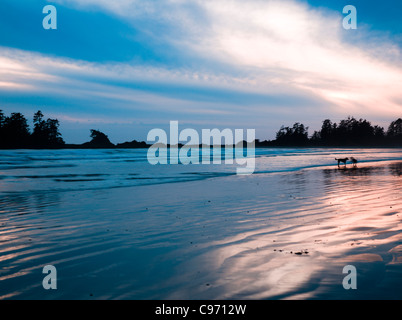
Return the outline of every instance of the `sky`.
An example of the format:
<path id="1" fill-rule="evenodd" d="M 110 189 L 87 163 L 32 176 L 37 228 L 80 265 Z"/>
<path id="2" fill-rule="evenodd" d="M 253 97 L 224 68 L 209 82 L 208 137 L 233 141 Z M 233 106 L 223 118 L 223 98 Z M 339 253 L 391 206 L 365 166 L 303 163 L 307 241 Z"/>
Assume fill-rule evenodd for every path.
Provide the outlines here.
<path id="1" fill-rule="evenodd" d="M 5 113 L 20 112 L 30 119 L 38 109 L 48 118 L 58 118 L 63 139 L 68 143 L 82 143 L 89 140 L 90 129 L 102 130 L 115 143 L 135 140 L 145 140 L 149 131 L 155 128 L 168 130 L 169 122 L 178 120 L 180 129 L 256 129 L 256 139 L 274 139 L 281 125 L 290 126 L 297 121 L 309 126 L 310 134 L 319 129 L 323 120 L 328 118 L 336 122 L 349 116 L 365 119 L 385 127 L 392 121 L 402 116 L 402 2 L 398 0 L 195 0 L 54 0 L 0 0 L 0 107 Z M 46 30 L 41 23 L 46 16 L 41 10 L 49 4 L 57 8 L 57 30 Z M 354 4 L 357 11 L 357 29 L 343 29 L 343 7 Z"/>

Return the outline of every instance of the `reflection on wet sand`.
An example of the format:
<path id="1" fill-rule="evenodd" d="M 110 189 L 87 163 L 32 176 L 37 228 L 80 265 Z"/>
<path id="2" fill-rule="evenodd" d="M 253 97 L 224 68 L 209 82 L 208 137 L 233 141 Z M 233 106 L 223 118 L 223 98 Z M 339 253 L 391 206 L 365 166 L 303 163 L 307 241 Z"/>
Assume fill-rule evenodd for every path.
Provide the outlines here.
<path id="1" fill-rule="evenodd" d="M 389 165 L 389 169 L 392 175 L 397 176 L 401 176 L 402 174 L 402 163 L 400 162 L 396 162 L 398 163 L 393 163 Z"/>
<path id="2" fill-rule="evenodd" d="M 236 176 L 194 182 L 105 190 L 80 191 L 67 193 L 27 193 L 0 197 L 0 280 L 3 285 L 0 289 L 0 298 L 122 299 L 329 299 L 402 298 L 402 239 L 401 162 L 370 164 L 359 164 L 357 168 L 338 171 L 337 167 L 308 169 L 297 172 L 253 175 L 248 177 Z M 47 264 L 55 264 L 61 277 L 58 291 L 46 296 L 41 286 L 42 276 L 40 268 Z M 343 267 L 348 264 L 356 266 L 358 274 L 358 290 L 346 290 L 342 288 Z"/>
<path id="3" fill-rule="evenodd" d="M 301 197 L 293 197 L 298 203 L 297 209 L 287 203 L 287 214 L 279 221 L 275 221 L 275 212 L 280 212 L 284 203 L 278 203 L 278 208 L 272 207 L 272 197 L 267 196 L 272 212 L 266 212 L 268 225 L 216 243 L 213 253 L 208 252 L 202 257 L 196 257 L 192 265 L 207 264 L 211 272 L 207 273 L 204 281 L 213 283 L 213 287 L 192 287 L 191 292 L 197 291 L 197 297 L 205 298 L 282 299 L 400 299 L 402 295 L 400 288 L 402 284 L 402 250 L 400 244 L 402 237 L 401 229 L 402 205 L 400 191 L 401 179 L 394 179 L 401 167 L 401 163 L 393 163 L 385 166 L 383 165 L 346 170 L 331 169 L 303 171 L 302 178 L 285 176 L 276 184 L 282 186 L 291 181 L 291 185 L 295 185 L 295 180 L 304 182 L 297 187 L 306 187 Z M 343 267 L 348 264 L 356 265 L 358 275 L 359 290 L 346 291 L 342 285 Z M 185 278 L 198 277 L 190 272 Z M 172 297 L 184 297 L 176 292 Z"/>

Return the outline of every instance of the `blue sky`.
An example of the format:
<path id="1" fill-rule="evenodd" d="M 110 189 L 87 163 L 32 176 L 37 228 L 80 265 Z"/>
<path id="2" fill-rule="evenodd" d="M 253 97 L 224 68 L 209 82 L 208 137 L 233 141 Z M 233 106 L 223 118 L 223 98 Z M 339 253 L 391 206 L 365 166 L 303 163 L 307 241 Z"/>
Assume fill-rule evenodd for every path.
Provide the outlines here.
<path id="1" fill-rule="evenodd" d="M 280 126 L 301 122 L 310 127 L 310 133 L 319 128 L 322 120 L 328 118 L 338 121 L 350 115 L 367 119 L 384 126 L 402 115 L 402 21 L 402 2 L 395 0 L 374 1 L 370 0 L 252 0 L 247 2 L 238 0 L 168 0 L 162 1 L 122 0 L 118 1 L 94 0 L 1 0 L 0 6 L 0 108 L 7 114 L 20 111 L 30 118 L 40 108 L 46 116 L 60 119 L 63 136 L 67 142 L 80 143 L 89 140 L 89 128 L 103 130 L 115 143 L 136 139 L 145 140 L 148 131 L 154 128 L 167 128 L 170 120 L 179 120 L 180 128 L 254 128 L 258 139 L 272 139 Z M 58 30 L 43 30 L 43 6 L 53 4 L 57 8 Z M 342 8 L 350 3 L 357 8 L 358 30 L 344 30 Z"/>

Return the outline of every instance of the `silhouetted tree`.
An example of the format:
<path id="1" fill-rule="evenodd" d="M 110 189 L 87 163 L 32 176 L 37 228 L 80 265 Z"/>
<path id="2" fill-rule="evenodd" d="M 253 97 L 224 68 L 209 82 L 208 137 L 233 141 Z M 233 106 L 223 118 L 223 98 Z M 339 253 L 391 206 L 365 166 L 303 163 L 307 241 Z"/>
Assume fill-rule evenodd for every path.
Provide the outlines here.
<path id="1" fill-rule="evenodd" d="M 39 109 L 34 115 L 33 119 L 34 125 L 34 129 L 32 135 L 32 145 L 35 147 L 45 147 L 50 148 L 59 147 L 64 145 L 64 141 L 61 137 L 61 133 L 59 131 L 59 121 L 56 119 L 51 119 L 43 120 L 43 114 Z"/>
<path id="2" fill-rule="evenodd" d="M 107 135 L 103 133 L 102 132 L 97 130 L 91 129 L 90 132 L 91 132 L 90 136 L 92 139 L 92 141 L 90 142 L 97 143 L 106 143 L 110 142 Z"/>
<path id="3" fill-rule="evenodd" d="M 45 124 L 45 131 L 47 136 L 47 140 L 50 146 L 59 146 L 64 144 L 65 143 L 61 136 L 61 134 L 59 131 L 59 121 L 56 119 L 47 119 L 46 123 Z"/>
<path id="4" fill-rule="evenodd" d="M 388 141 L 392 144 L 395 144 L 401 146 L 402 144 L 402 119 L 400 118 L 390 123 L 388 128 L 386 136 Z"/>
<path id="5" fill-rule="evenodd" d="M 377 125 L 375 125 L 373 129 L 374 129 L 374 136 L 378 139 L 383 139 L 385 137 L 385 133 L 384 128 Z"/>
<path id="6" fill-rule="evenodd" d="M 383 145 L 385 142 L 385 133 L 384 128 L 377 125 L 376 124 L 373 128 L 374 140 L 375 144 L 379 145 Z"/>
<path id="7" fill-rule="evenodd" d="M 280 145 L 293 146 L 302 146 L 308 144 L 308 127 L 306 127 L 302 124 L 298 123 L 295 123 L 292 128 L 282 126 L 276 135 L 276 144 Z"/>
<path id="8" fill-rule="evenodd" d="M 402 136 L 402 119 L 400 118 L 392 122 L 391 123 L 387 131 L 387 136 L 392 137 Z"/>
<path id="9" fill-rule="evenodd" d="M 325 143 L 323 144 L 328 144 L 333 143 L 336 138 L 336 133 L 337 125 L 332 123 L 332 121 L 328 119 L 326 119 L 325 121 L 324 119 L 319 136 L 320 135 L 321 142 Z"/>
<path id="10" fill-rule="evenodd" d="M 352 145 L 354 142 L 353 132 L 353 128 L 356 127 L 356 123 L 357 121 L 356 119 L 352 117 L 348 117 L 347 119 L 341 120 L 335 132 L 335 139 L 337 140 L 337 144 L 348 145 Z"/>
<path id="11" fill-rule="evenodd" d="M 32 142 L 34 146 L 36 146 L 40 147 L 46 145 L 45 125 L 45 121 L 43 119 L 43 115 L 41 111 L 39 110 L 34 114 L 33 119 L 34 127 L 32 135 Z"/>
<path id="12" fill-rule="evenodd" d="M 5 122 L 5 118 L 6 118 L 3 112 L 3 110 L 0 110 L 0 128 L 2 128 Z"/>
<path id="13" fill-rule="evenodd" d="M 5 116 L 2 110 L 0 110 L 0 149 L 5 143 L 5 138 L 6 138 L 4 134 L 4 129 L 3 129 L 5 122 L 6 117 Z"/>
<path id="14" fill-rule="evenodd" d="M 356 120 L 352 128 L 352 132 L 353 142 L 356 144 L 362 145 L 373 144 L 374 142 L 374 129 L 369 121 L 361 119 L 357 121 Z"/>
<path id="15" fill-rule="evenodd" d="M 364 146 L 377 145 L 384 142 L 384 128 L 377 126 L 372 126 L 370 122 L 364 119 L 360 119 L 358 120 L 349 116 L 348 118 L 340 121 L 339 124 L 333 123 L 328 119 L 324 120 L 321 130 L 310 141 L 316 145 L 339 146 Z"/>
<path id="16" fill-rule="evenodd" d="M 4 125 L 2 126 L 3 132 L 4 142 L 1 146 L 8 148 L 25 148 L 29 147 L 30 137 L 29 127 L 26 118 L 20 113 L 12 113 L 10 117 L 5 117 L 4 121 Z"/>
<path id="17" fill-rule="evenodd" d="M 310 137 L 310 141 L 314 144 L 315 144 L 315 145 L 320 143 L 322 138 L 321 137 L 321 132 L 319 131 L 314 131 L 314 132 L 311 138 Z"/>
<path id="18" fill-rule="evenodd" d="M 96 148 L 110 148 L 114 147 L 114 144 L 110 142 L 110 141 L 107 135 L 102 132 L 98 130 L 91 129 L 90 132 L 91 132 L 90 137 L 93 139 L 89 142 L 85 143 L 82 145 L 83 147 Z"/>

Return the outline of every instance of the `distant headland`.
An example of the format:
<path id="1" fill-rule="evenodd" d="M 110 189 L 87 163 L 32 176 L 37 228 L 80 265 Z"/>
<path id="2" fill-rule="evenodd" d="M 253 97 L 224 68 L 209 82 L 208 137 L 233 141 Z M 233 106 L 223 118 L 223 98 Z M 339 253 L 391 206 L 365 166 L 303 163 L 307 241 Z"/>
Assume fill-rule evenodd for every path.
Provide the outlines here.
<path id="1" fill-rule="evenodd" d="M 391 122 L 387 130 L 364 119 L 357 119 L 350 117 L 334 124 L 330 119 L 323 120 L 321 129 L 309 136 L 308 129 L 304 124 L 297 123 L 289 127 L 282 126 L 276 134 L 276 139 L 262 141 L 255 139 L 255 147 L 402 147 L 402 117 Z M 105 133 L 94 129 L 89 130 L 91 140 L 82 144 L 69 144 L 65 142 L 59 130 L 60 122 L 56 119 L 45 119 L 42 111 L 37 111 L 33 117 L 33 131 L 29 127 L 28 122 L 24 115 L 18 112 L 14 112 L 8 117 L 0 109 L 0 149 L 110 149 L 114 148 L 129 149 L 147 148 L 151 146 L 143 141 L 135 141 L 113 144 Z"/>

